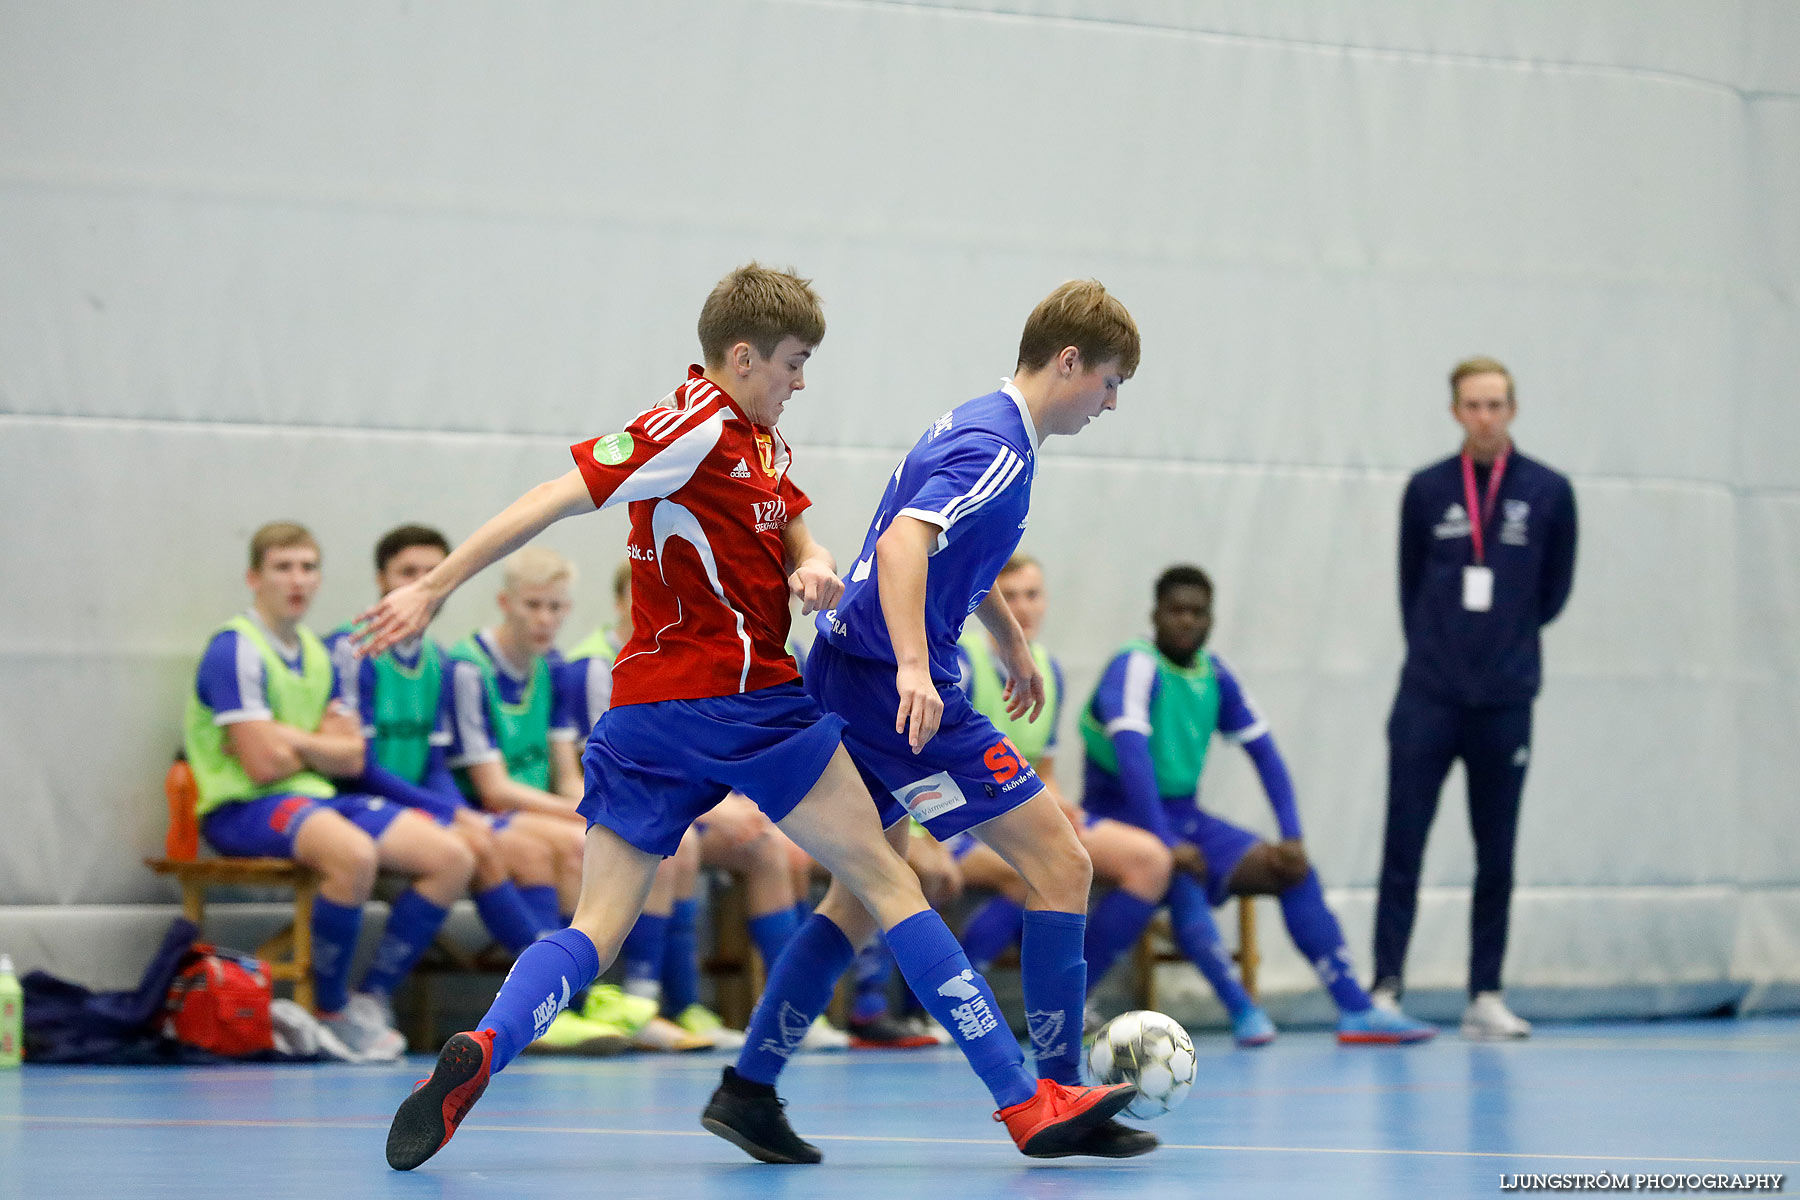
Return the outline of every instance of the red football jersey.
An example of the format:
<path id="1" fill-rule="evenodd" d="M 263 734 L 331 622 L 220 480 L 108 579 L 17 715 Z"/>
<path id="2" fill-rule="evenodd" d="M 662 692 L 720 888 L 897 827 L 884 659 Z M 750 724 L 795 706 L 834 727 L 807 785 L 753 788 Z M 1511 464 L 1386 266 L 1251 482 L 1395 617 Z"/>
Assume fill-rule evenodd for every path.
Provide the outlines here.
<path id="1" fill-rule="evenodd" d="M 727 395 L 692 365 L 687 380 L 655 407 L 635 417 L 625 431 L 573 445 L 571 452 L 597 506 L 629 504 L 633 631 L 614 664 L 613 705 L 731 695 L 795 680 L 800 676 L 786 647 L 791 619 L 782 530 L 811 503 L 787 477 L 791 452 L 778 431 L 754 424 Z"/>

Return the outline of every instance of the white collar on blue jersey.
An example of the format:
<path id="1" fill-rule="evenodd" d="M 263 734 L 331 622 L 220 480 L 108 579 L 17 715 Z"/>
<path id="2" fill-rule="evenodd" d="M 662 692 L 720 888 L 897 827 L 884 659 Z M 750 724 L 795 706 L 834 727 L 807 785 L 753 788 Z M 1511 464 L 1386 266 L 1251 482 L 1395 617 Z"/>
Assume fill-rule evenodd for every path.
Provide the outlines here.
<path id="1" fill-rule="evenodd" d="M 1034 422 L 1024 397 L 1010 378 L 1004 378 L 1001 389 L 1014 401 L 1023 422 L 1031 448 L 1036 449 L 1042 444 L 1036 430 Z"/>
<path id="2" fill-rule="evenodd" d="M 478 630 L 475 636 L 498 668 L 509 678 L 515 682 L 523 684 L 529 682 L 534 672 L 535 662 L 526 663 L 523 670 L 502 651 L 494 630 Z"/>
<path id="3" fill-rule="evenodd" d="M 248 618 L 262 633 L 271 646 L 279 652 L 282 658 L 291 664 L 303 660 L 303 644 L 299 636 L 297 627 L 293 639 L 284 639 L 264 620 L 253 604 L 247 611 Z"/>

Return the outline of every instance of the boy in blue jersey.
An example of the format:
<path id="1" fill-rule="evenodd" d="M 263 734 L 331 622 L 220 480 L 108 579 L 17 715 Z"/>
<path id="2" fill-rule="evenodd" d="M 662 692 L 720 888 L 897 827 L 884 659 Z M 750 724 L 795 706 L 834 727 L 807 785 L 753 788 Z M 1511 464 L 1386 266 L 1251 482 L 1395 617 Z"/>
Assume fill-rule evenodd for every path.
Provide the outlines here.
<path id="1" fill-rule="evenodd" d="M 976 615 L 994 636 L 1009 677 L 1005 690 L 1009 716 L 1042 716 L 1046 684 L 1022 631 L 993 584 L 1019 542 L 1027 520 L 1041 437 L 1075 433 L 1116 404 L 1118 387 L 1137 369 L 1140 336 L 1130 314 L 1097 281 L 1066 282 L 1036 307 L 1024 327 L 1014 378 L 941 416 L 913 446 L 891 476 L 839 603 L 820 616 L 804 682 L 822 708 L 845 719 L 844 745 L 869 788 L 893 845 L 906 838 L 908 815 L 942 842 L 971 829 L 1024 877 L 1028 890 L 1021 959 L 1025 1007 L 1039 1077 L 1065 1085 L 1078 1082 L 1086 972 L 1082 949 L 1092 865 L 1070 822 L 1015 745 L 971 706 L 958 681 L 957 644 L 968 616 Z M 740 1075 L 773 1083 L 793 1046 L 784 1032 L 811 1022 L 829 997 L 815 981 L 840 975 L 877 928 L 867 912 L 836 880 L 772 972 L 737 1068 Z M 1090 1132 L 1087 1154 L 1123 1157 L 1154 1149 L 1155 1137 L 1108 1120 Z"/>
<path id="2" fill-rule="evenodd" d="M 579 883 L 582 846 L 581 823 L 575 811 L 581 773 L 571 754 L 557 755 L 553 734 L 569 720 L 557 704 L 548 656 L 569 609 L 573 565 L 553 551 L 533 546 L 528 553 L 507 559 L 498 600 L 500 623 L 472 633 L 449 652 L 449 696 L 452 718 L 447 760 L 456 784 L 469 803 L 498 818 L 502 829 L 524 828 L 545 847 L 553 870 L 549 881 L 526 890 L 541 925 L 556 929 L 573 909 Z"/>
<path id="3" fill-rule="evenodd" d="M 1091 816 L 1127 821 L 1150 831 L 1171 848 L 1176 867 L 1167 897 L 1176 942 L 1210 982 L 1231 1015 L 1238 1043 L 1259 1046 L 1273 1039 L 1275 1029 L 1240 984 L 1209 911 L 1232 895 L 1277 895 L 1290 936 L 1317 973 L 1339 1008 L 1338 1041 L 1347 1044 L 1388 1044 L 1422 1041 L 1436 1034 L 1435 1028 L 1374 1004 L 1356 981 L 1342 934 L 1304 850 L 1291 780 L 1270 731 L 1223 660 L 1203 650 L 1212 626 L 1213 583 L 1200 568 L 1182 565 L 1166 570 L 1155 583 L 1154 642 L 1135 640 L 1109 664 L 1083 716 L 1082 731 L 1088 754 L 1084 805 Z M 1282 834 L 1274 845 L 1199 808 L 1197 790 L 1210 740 L 1215 730 L 1243 747 L 1255 765 Z M 1089 943 L 1088 955 L 1096 976 L 1141 933 L 1157 906 L 1139 902 L 1135 921 L 1120 920 L 1109 943 Z"/>
<path id="4" fill-rule="evenodd" d="M 360 775 L 366 749 L 357 719 L 343 700 L 342 683 L 322 642 L 301 623 L 320 585 L 320 554 L 314 537 L 300 525 L 282 522 L 264 526 L 252 537 L 246 583 L 252 593 L 252 606 L 213 635 L 200 662 L 186 717 L 186 753 L 198 784 L 201 828 L 210 844 L 224 855 L 290 857 L 319 871 L 321 879 L 311 915 L 316 1004 L 325 1023 L 364 1059 L 387 1060 L 403 1054 L 406 1042 L 392 1027 L 388 999 L 438 931 L 451 903 L 464 892 L 475 864 L 467 846 L 425 814 L 376 796 L 340 793 L 330 778 Z M 365 904 L 381 866 L 410 875 L 413 885 L 396 899 L 374 960 L 354 996 L 348 980 Z"/>
<path id="5" fill-rule="evenodd" d="M 1034 557 L 1019 551 L 1001 569 L 995 585 L 1022 629 L 1048 685 L 1046 715 L 1037 722 L 1008 718 L 1003 697 L 1006 676 L 997 656 L 998 648 L 984 629 L 966 629 L 958 648 L 960 683 L 974 707 L 1012 740 L 1073 824 L 1093 863 L 1094 874 L 1130 897 L 1114 901 L 1110 892 L 1099 901 L 1088 919 L 1087 942 L 1106 941 L 1120 911 L 1133 912 L 1141 903 L 1159 904 L 1167 892 L 1172 866 L 1171 852 L 1157 837 L 1134 825 L 1109 819 L 1084 819 L 1080 809 L 1066 798 L 1056 779 L 1058 732 L 1065 691 L 1061 665 L 1039 642 L 1047 609 L 1047 588 L 1043 569 Z M 1026 884 L 997 853 L 966 833 L 950 843 L 962 885 L 997 893 L 972 914 L 959 935 L 972 964 L 984 970 L 1018 941 L 1025 923 Z M 859 991 L 853 1015 L 880 1029 L 886 990 L 870 999 L 864 989 L 866 949 L 858 958 Z M 852 1039 L 871 1040 L 854 1019 L 851 1027 Z M 1099 978 L 1090 970 L 1090 991 Z"/>
<path id="6" fill-rule="evenodd" d="M 470 894 L 486 928 L 510 955 L 516 956 L 540 934 L 551 930 L 534 916 L 515 882 L 504 843 L 525 835 L 497 833 L 497 819 L 469 808 L 455 785 L 445 759 L 452 732 L 446 663 L 441 649 L 426 637 L 394 648 L 378 658 L 358 657 L 347 625 L 325 639 L 341 682 L 345 703 L 360 719 L 366 745 L 363 774 L 343 783 L 347 788 L 384 797 L 426 813 L 460 838 L 476 858 Z M 439 531 L 420 525 L 403 525 L 385 533 L 374 549 L 378 595 L 418 578 L 448 555 L 448 543 Z M 526 882 L 547 883 L 548 879 L 533 880 L 527 870 Z"/>
<path id="7" fill-rule="evenodd" d="M 807 280 L 751 262 L 725 276 L 706 300 L 697 326 L 704 357 L 666 397 L 614 432 L 572 445 L 574 468 L 530 490 L 482 526 L 435 569 L 363 615 L 363 646 L 372 654 L 420 633 L 447 596 L 469 577 L 563 518 L 623 504 L 631 517 L 634 632 L 615 665 L 613 700 L 587 742 L 582 815 L 589 820 L 580 903 L 569 927 L 527 948 L 476 1028 L 451 1036 L 427 1079 L 400 1104 L 389 1132 L 386 1161 L 397 1170 L 412 1170 L 445 1146 L 497 1074 L 613 959 L 641 908 L 659 860 L 673 853 L 689 824 L 735 789 L 749 797 L 876 917 L 913 991 L 949 1026 L 1020 1152 L 1034 1158 L 1087 1153 L 1088 1134 L 1136 1099 L 1132 1085 L 1074 1086 L 1030 1078 L 1016 1044 L 994 1018 L 996 1002 L 883 834 L 865 786 L 841 745 L 842 718 L 825 714 L 807 694 L 786 647 L 792 597 L 809 613 L 830 607 L 843 591 L 830 554 L 812 538 L 802 518 L 811 501 L 791 477 L 792 451 L 776 427 L 788 401 L 804 387 L 804 368 L 824 332 L 823 313 Z M 772 1085 L 727 1069 L 702 1118 L 703 1126 L 766 1162 L 817 1163 L 823 1155 L 794 1134 Z M 789 1025 L 782 1020 L 776 1044 L 791 1049 Z M 822 1010 L 810 988 L 798 1003 Z M 816 981 L 827 996 L 836 973 Z"/>

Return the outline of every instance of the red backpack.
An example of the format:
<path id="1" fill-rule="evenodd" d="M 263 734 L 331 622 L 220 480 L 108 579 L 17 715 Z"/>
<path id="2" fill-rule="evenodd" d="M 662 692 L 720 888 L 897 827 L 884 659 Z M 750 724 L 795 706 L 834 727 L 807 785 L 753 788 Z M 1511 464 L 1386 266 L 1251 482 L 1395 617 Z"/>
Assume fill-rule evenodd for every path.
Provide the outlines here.
<path id="1" fill-rule="evenodd" d="M 245 1056 L 274 1048 L 270 1009 L 273 993 L 267 966 L 261 960 L 203 943 L 196 943 L 172 983 L 165 1002 L 163 1033 L 184 1043 L 222 1056 Z"/>

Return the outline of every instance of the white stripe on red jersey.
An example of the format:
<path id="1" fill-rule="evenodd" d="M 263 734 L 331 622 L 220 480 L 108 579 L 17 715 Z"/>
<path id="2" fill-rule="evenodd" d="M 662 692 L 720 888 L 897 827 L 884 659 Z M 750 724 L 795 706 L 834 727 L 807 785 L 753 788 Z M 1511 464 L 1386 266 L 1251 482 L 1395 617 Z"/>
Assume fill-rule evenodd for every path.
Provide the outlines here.
<path id="1" fill-rule="evenodd" d="M 789 621 L 783 529 L 811 503 L 787 477 L 792 451 L 776 431 L 752 424 L 726 393 L 691 366 L 688 379 L 659 405 L 639 414 L 622 434 L 588 440 L 570 448 L 597 507 L 627 503 L 631 515 L 632 635 L 614 665 L 613 705 L 728 695 L 792 681 L 799 676 L 786 649 Z M 730 474 L 739 461 L 752 465 L 747 477 Z"/>

